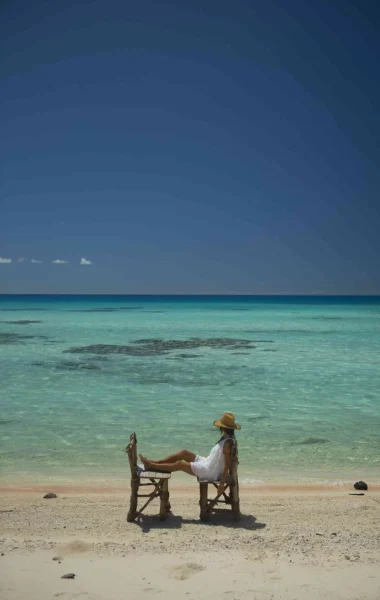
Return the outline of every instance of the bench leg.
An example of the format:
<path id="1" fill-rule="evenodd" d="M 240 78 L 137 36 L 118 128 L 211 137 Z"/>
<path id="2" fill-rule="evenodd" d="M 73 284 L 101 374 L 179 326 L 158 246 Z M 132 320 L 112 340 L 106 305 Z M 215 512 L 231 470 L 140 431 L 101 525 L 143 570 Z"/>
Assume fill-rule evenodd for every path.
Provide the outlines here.
<path id="1" fill-rule="evenodd" d="M 208 484 L 207 482 L 205 483 L 200 483 L 200 517 L 201 521 L 205 521 L 209 520 L 208 501 Z"/>

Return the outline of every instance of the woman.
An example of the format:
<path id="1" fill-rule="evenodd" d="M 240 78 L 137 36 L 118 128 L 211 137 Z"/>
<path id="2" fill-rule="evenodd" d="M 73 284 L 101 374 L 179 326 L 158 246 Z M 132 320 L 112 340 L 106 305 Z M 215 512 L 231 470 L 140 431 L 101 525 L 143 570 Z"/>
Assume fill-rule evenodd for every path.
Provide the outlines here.
<path id="1" fill-rule="evenodd" d="M 175 454 L 169 456 L 161 460 L 150 460 L 140 454 L 140 459 L 144 466 L 145 470 L 171 472 L 181 471 L 193 476 L 210 481 L 220 481 L 218 493 L 222 493 L 226 484 L 231 462 L 231 449 L 235 430 L 240 430 L 241 426 L 235 423 L 235 418 L 233 413 L 226 412 L 222 416 L 220 420 L 214 420 L 213 425 L 220 428 L 223 437 L 219 441 L 212 449 L 208 457 L 202 457 L 187 450 L 183 450 Z"/>

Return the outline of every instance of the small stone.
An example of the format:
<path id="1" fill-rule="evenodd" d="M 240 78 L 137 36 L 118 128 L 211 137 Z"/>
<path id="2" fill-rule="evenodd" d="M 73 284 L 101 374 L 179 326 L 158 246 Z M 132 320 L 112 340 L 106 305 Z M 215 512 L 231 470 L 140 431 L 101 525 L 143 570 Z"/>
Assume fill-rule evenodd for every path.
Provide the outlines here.
<path id="1" fill-rule="evenodd" d="M 75 578 L 75 574 L 73 573 L 69 573 L 64 575 L 60 578 L 65 579 L 73 579 Z"/>
<path id="2" fill-rule="evenodd" d="M 54 556 L 52 560 L 55 561 L 61 561 L 61 557 L 59 556 Z"/>
<path id="3" fill-rule="evenodd" d="M 345 559 L 347 560 L 351 560 L 350 557 L 351 556 L 345 555 Z"/>
<path id="4" fill-rule="evenodd" d="M 333 536 L 337 536 L 337 533 L 336 532 L 332 532 L 331 535 Z"/>
<path id="5" fill-rule="evenodd" d="M 316 535 L 321 536 L 325 535 L 324 534 L 320 532 L 316 532 Z"/>
<path id="6" fill-rule="evenodd" d="M 357 490 L 368 490 L 368 485 L 363 481 L 359 481 L 354 484 L 354 488 Z"/>
<path id="7" fill-rule="evenodd" d="M 46 499 L 50 499 L 57 498 L 57 495 L 54 493 L 50 492 L 50 493 L 45 494 L 43 498 Z"/>

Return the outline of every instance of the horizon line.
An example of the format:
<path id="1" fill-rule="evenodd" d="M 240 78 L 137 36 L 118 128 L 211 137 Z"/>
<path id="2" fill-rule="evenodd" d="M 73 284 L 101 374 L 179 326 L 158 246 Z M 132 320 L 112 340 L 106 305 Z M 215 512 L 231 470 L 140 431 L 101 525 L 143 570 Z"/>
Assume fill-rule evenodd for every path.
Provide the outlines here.
<path id="1" fill-rule="evenodd" d="M 132 297 L 141 296 L 147 296 L 152 297 L 156 296 L 171 297 L 180 297 L 184 296 L 191 297 L 203 297 L 201 296 L 212 297 L 228 296 L 235 297 L 278 297 L 280 296 L 295 297 L 299 296 L 308 297 L 380 297 L 380 293 L 334 293 L 275 293 L 258 293 L 254 294 L 244 293 L 209 293 L 205 292 L 195 293 L 183 293 L 179 292 L 171 293 L 155 293 L 151 292 L 147 293 L 84 293 L 68 292 L 58 293 L 36 292 L 24 292 L 20 293 L 4 292 L 0 292 L 0 297 L 5 296 L 95 296 L 99 297 L 114 296 L 128 296 Z"/>

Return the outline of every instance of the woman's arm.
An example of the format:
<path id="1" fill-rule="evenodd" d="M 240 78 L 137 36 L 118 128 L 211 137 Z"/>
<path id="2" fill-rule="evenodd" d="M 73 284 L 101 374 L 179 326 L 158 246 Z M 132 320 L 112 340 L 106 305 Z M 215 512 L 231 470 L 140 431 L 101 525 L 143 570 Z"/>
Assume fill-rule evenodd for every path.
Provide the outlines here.
<path id="1" fill-rule="evenodd" d="M 228 476 L 231 465 L 231 445 L 232 440 L 228 440 L 224 445 L 223 452 L 225 459 L 225 465 L 221 479 L 218 489 L 218 494 L 222 494 L 224 490 L 225 485 L 227 481 Z"/>

